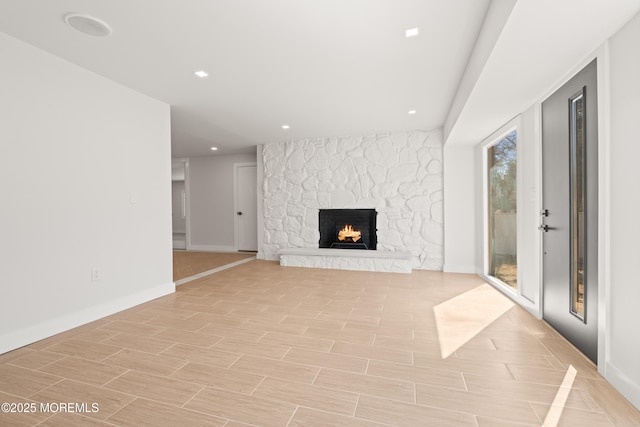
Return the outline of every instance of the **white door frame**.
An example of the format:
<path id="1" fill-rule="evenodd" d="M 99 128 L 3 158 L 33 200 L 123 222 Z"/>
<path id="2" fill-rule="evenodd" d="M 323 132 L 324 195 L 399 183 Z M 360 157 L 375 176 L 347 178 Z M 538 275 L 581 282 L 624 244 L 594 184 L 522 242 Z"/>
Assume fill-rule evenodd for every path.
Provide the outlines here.
<path id="1" fill-rule="evenodd" d="M 239 251 L 239 222 L 237 213 L 238 211 L 238 186 L 237 177 L 239 167 L 244 167 L 255 166 L 257 169 L 257 162 L 242 162 L 238 163 L 234 163 L 233 167 L 234 167 L 233 181 L 234 189 L 234 245 L 235 251 Z M 257 205 L 257 199 L 256 202 Z"/>

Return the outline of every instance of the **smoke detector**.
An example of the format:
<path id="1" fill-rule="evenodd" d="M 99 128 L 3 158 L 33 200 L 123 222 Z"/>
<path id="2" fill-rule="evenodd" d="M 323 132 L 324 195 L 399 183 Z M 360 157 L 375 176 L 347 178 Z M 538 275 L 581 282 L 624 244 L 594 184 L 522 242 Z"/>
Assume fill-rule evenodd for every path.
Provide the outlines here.
<path id="1" fill-rule="evenodd" d="M 96 37 L 106 37 L 112 34 L 112 29 L 104 22 L 98 19 L 88 15 L 77 13 L 70 13 L 64 16 L 64 21 L 73 28 L 85 34 Z"/>

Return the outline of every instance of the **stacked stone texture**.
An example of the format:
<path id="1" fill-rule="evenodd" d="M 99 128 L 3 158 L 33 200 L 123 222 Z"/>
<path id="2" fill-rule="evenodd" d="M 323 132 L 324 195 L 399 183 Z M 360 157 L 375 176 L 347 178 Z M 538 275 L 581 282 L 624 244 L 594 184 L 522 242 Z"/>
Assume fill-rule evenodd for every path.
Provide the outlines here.
<path id="1" fill-rule="evenodd" d="M 319 240 L 318 221 L 318 209 L 359 208 L 373 208 L 377 210 L 378 251 L 409 251 L 412 255 L 412 267 L 418 269 L 443 269 L 443 203 L 442 140 L 441 131 L 415 131 L 366 136 L 291 141 L 265 145 L 263 149 L 264 179 L 264 241 L 263 252 L 266 259 L 277 260 L 277 250 L 288 248 L 317 248 Z"/>

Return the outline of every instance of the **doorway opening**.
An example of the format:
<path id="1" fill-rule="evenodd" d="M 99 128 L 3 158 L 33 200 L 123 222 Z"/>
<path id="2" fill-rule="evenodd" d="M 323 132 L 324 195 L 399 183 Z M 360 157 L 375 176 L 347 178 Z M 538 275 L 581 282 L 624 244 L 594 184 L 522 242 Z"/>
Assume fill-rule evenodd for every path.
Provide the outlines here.
<path id="1" fill-rule="evenodd" d="M 173 250 L 186 250 L 188 246 L 188 232 L 189 226 L 188 203 L 188 160 L 182 159 L 172 159 L 172 224 Z"/>

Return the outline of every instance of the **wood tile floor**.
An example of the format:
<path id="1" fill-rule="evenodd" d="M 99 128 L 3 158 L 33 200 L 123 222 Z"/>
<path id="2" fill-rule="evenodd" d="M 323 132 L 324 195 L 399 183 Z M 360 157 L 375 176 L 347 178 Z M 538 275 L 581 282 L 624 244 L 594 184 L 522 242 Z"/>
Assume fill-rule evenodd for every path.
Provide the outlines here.
<path id="1" fill-rule="evenodd" d="M 460 305 L 459 330 L 478 327 L 467 320 L 475 311 L 460 297 L 472 289 L 486 301 L 490 297 L 479 276 L 418 271 L 410 275 L 292 268 L 265 261 L 252 261 L 179 287 L 174 295 L 167 296 L 0 356 L 0 402 L 10 402 L 17 408 L 50 403 L 49 412 L 0 413 L 0 426 L 272 426 L 542 426 L 640 426 L 640 413 L 599 376 L 595 368 L 551 329 L 516 305 L 500 312 L 472 338 L 455 347 L 450 356 L 443 359 L 440 349 L 436 306 L 451 300 Z M 61 403 L 88 404 L 75 413 L 59 410 Z M 571 371 L 576 375 L 572 382 L 563 384 Z"/>
<path id="2" fill-rule="evenodd" d="M 175 281 L 199 274 L 225 265 L 251 257 L 255 257 L 255 253 L 235 252 L 212 252 L 190 251 L 173 251 L 173 280 Z"/>

